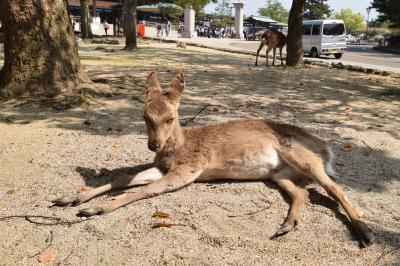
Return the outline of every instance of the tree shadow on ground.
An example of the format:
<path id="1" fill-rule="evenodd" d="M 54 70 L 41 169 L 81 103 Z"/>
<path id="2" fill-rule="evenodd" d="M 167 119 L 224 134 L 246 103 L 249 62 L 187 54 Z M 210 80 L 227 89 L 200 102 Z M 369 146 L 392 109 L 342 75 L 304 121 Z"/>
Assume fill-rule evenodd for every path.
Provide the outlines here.
<path id="1" fill-rule="evenodd" d="M 190 50 L 171 48 L 165 49 L 146 47 L 135 53 L 120 51 L 107 56 L 93 64 L 87 61 L 86 68 L 91 78 L 97 83 L 110 85 L 111 89 L 111 97 L 97 99 L 95 104 L 88 106 L 82 106 L 62 111 L 35 105 L 29 102 L 10 102 L 1 103 L 0 123 L 23 124 L 38 121 L 47 121 L 48 126 L 102 136 L 113 136 L 135 133 L 144 136 L 145 129 L 142 117 L 144 106 L 144 83 L 149 72 L 153 70 L 158 71 L 163 88 L 168 88 L 168 84 L 178 71 L 184 70 L 187 87 L 182 98 L 180 113 L 182 121 L 193 116 L 207 104 L 215 104 L 219 106 L 216 110 L 206 109 L 191 124 L 207 124 L 239 118 L 267 118 L 304 127 L 318 136 L 330 140 L 335 152 L 344 163 L 337 168 L 345 184 L 360 191 L 375 191 L 382 192 L 390 188 L 391 182 L 399 179 L 398 175 L 400 162 L 382 149 L 374 147 L 364 141 L 362 136 L 369 134 L 384 134 L 388 137 L 379 141 L 398 141 L 400 137 L 398 129 L 400 122 L 400 96 L 396 81 L 376 76 L 322 67 L 306 67 L 302 69 L 295 69 L 284 67 L 269 68 L 261 67 L 248 67 L 255 57 L 241 56 L 220 52 L 209 53 L 201 50 Z M 343 131 L 357 131 L 358 139 L 351 138 L 341 135 Z M 353 149 L 351 153 L 342 152 L 343 147 L 350 143 Z M 87 57 L 98 57 L 102 52 L 86 52 Z M 114 65 L 117 60 L 121 60 L 124 65 Z"/>

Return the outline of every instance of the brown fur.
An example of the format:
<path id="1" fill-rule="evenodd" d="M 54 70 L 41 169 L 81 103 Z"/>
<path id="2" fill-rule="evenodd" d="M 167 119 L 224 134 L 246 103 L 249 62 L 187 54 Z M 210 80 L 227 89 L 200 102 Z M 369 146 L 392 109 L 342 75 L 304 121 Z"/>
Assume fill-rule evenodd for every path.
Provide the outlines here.
<path id="1" fill-rule="evenodd" d="M 260 41 L 261 39 L 260 45 L 257 51 L 256 60 L 255 64 L 257 67 L 258 63 L 258 59 L 259 53 L 264 46 L 267 45 L 266 58 L 266 64 L 268 67 L 268 59 L 269 53 L 273 48 L 273 66 L 275 66 L 275 62 L 276 48 L 279 48 L 281 63 L 283 66 L 282 54 L 282 50 L 284 46 L 285 46 L 287 42 L 287 38 L 283 33 L 276 30 L 277 29 L 270 28 L 265 31 L 261 36 Z"/>
<path id="2" fill-rule="evenodd" d="M 156 153 L 153 167 L 141 172 L 130 178 L 121 179 L 90 191 L 82 192 L 75 196 L 68 196 L 53 201 L 57 204 L 62 205 L 82 203 L 100 194 L 112 189 L 147 184 L 144 188 L 123 198 L 102 205 L 80 210 L 80 214 L 89 216 L 113 211 L 120 207 L 138 200 L 179 189 L 195 181 L 210 181 L 222 179 L 243 180 L 264 180 L 269 178 L 289 194 L 292 204 L 285 222 L 277 232 L 277 236 L 289 232 L 294 228 L 306 200 L 307 192 L 300 184 L 314 181 L 319 184 L 337 201 L 343 206 L 351 221 L 354 229 L 359 235 L 362 242 L 369 245 L 373 240 L 373 235 L 369 229 L 360 219 L 360 212 L 351 206 L 340 187 L 328 176 L 327 171 L 332 159 L 326 142 L 293 125 L 278 123 L 266 119 L 233 121 L 196 128 L 182 128 L 179 123 L 178 111 L 180 98 L 185 86 L 183 73 L 179 73 L 171 83 L 170 88 L 163 93 L 156 72 L 151 72 L 146 83 L 146 99 L 144 115 L 148 138 L 148 147 Z"/>

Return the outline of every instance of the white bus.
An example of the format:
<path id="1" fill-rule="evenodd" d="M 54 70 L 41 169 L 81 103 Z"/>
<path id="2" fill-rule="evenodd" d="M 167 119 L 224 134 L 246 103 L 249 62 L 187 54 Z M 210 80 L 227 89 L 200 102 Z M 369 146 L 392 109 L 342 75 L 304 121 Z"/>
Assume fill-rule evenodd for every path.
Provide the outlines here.
<path id="1" fill-rule="evenodd" d="M 341 58 L 343 54 L 347 51 L 346 40 L 346 33 L 345 26 L 343 20 L 337 20 L 329 19 L 327 20 L 309 20 L 303 21 L 303 32 L 302 41 L 303 45 L 304 53 L 308 54 L 312 57 L 318 57 L 321 55 L 329 55 L 333 54 L 337 60 L 338 59 Z"/>

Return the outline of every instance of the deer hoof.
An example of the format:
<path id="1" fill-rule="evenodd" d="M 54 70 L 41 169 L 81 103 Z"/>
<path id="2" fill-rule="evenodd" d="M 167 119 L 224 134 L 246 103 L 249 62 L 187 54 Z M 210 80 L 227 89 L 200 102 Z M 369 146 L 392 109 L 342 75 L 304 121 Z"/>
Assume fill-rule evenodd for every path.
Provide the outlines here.
<path id="1" fill-rule="evenodd" d="M 289 232 L 294 228 L 294 224 L 286 223 L 284 223 L 276 233 L 278 235 L 283 235 Z"/>
<path id="2" fill-rule="evenodd" d="M 292 230 L 295 226 L 294 224 L 288 223 L 284 223 L 280 228 L 271 238 L 272 239 L 282 236 L 286 234 Z"/>
<path id="3" fill-rule="evenodd" d="M 375 241 L 375 237 L 373 233 L 368 227 L 365 223 L 360 220 L 357 220 L 352 222 L 353 227 L 355 230 L 361 242 L 364 247 L 368 246 L 374 242 Z"/>
<path id="4" fill-rule="evenodd" d="M 90 217 L 88 216 L 99 215 L 105 213 L 105 209 L 101 207 L 90 207 L 88 208 L 87 208 L 79 210 L 79 214 L 85 216 Z"/>
<path id="5" fill-rule="evenodd" d="M 59 198 L 58 198 L 50 201 L 54 204 L 58 206 L 64 206 L 68 205 L 72 203 L 76 200 L 76 196 L 66 196 Z"/>

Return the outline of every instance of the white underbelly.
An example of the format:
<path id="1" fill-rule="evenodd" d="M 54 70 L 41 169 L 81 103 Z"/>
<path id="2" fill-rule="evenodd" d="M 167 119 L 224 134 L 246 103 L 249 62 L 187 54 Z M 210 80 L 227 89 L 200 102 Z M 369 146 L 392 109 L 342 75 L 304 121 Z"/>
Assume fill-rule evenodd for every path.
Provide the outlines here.
<path id="1" fill-rule="evenodd" d="M 227 159 L 222 163 L 216 167 L 205 170 L 199 180 L 203 181 L 223 179 L 242 180 L 258 180 L 267 178 L 272 175 L 279 166 L 281 162 L 277 151 L 274 148 L 270 147 L 261 152 L 257 152 L 253 151 L 247 152 L 242 156 L 238 158 L 231 159 Z"/>

